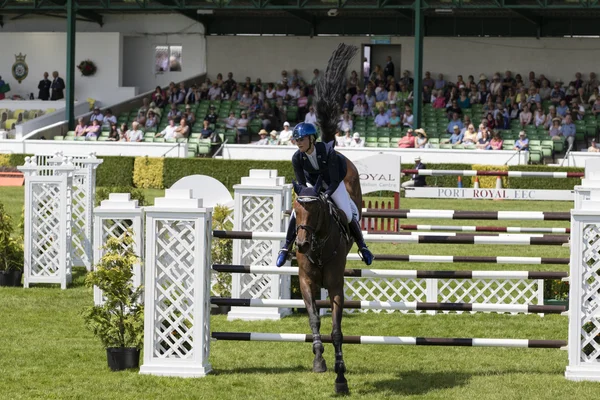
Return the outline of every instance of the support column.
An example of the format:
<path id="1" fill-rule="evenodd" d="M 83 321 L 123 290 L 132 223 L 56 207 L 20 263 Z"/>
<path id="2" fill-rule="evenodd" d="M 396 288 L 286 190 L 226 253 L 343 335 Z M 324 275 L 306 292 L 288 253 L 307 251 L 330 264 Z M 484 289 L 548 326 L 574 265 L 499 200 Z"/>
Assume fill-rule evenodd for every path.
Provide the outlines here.
<path id="1" fill-rule="evenodd" d="M 291 184 L 285 184 L 285 178 L 277 176 L 277 170 L 250 170 L 250 176 L 242 178 L 241 184 L 234 185 L 234 229 L 239 231 L 260 232 L 286 232 L 288 217 L 282 213 L 291 208 Z M 271 299 L 290 299 L 290 277 L 286 275 L 248 274 L 233 274 L 232 279 L 232 298 Z M 266 266 L 273 266 L 283 241 L 263 240 L 234 240 L 233 249 L 233 264 L 240 265 L 246 264 Z M 291 310 L 276 308 L 233 307 L 227 316 L 229 320 L 239 319 L 248 320 L 277 320 L 289 314 Z"/>
<path id="2" fill-rule="evenodd" d="M 145 374 L 180 377 L 203 377 L 212 370 L 209 362 L 210 340 L 210 299 L 212 224 L 212 208 L 202 208 L 202 199 L 193 199 L 191 190 L 179 190 L 167 189 L 164 198 L 157 198 L 153 207 L 146 208 L 145 304 L 144 315 L 144 356 L 140 374 Z"/>
<path id="3" fill-rule="evenodd" d="M 568 348 L 569 364 L 566 369 L 565 376 L 568 380 L 581 381 L 600 381 L 600 316 L 597 311 L 600 303 L 600 160 L 586 160 L 585 177 L 582 181 L 582 186 L 575 186 L 575 207 L 571 212 L 571 241 L 569 311 L 569 325 Z"/>
<path id="4" fill-rule="evenodd" d="M 66 34 L 67 38 L 67 46 L 66 53 L 67 57 L 66 61 L 65 98 L 65 107 L 66 113 L 65 118 L 68 122 L 68 130 L 75 130 L 75 124 L 74 103 L 75 99 L 74 95 L 75 79 L 75 58 L 76 36 L 76 0 L 66 0 L 67 16 L 67 30 Z"/>
<path id="5" fill-rule="evenodd" d="M 413 97 L 413 113 L 414 117 L 413 126 L 415 128 L 421 128 L 422 114 L 422 98 L 423 86 L 422 82 L 423 76 L 422 72 L 423 68 L 423 51 L 424 29 L 424 19 L 423 0 L 414 0 L 414 74 Z"/>

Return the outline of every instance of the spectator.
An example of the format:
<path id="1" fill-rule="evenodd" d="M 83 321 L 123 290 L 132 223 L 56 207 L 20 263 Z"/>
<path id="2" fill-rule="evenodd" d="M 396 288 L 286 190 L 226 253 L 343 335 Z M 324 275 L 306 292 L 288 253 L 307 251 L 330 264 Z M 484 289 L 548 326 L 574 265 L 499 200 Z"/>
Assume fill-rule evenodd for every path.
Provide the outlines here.
<path id="1" fill-rule="evenodd" d="M 215 132 L 210 126 L 209 121 L 205 120 L 203 122 L 203 128 L 200 133 L 201 133 L 203 139 L 207 139 L 212 138 L 212 137 Z M 266 135 L 266 130 L 265 133 Z"/>
<path id="2" fill-rule="evenodd" d="M 374 116 L 374 113 L 377 108 L 376 107 L 376 103 L 377 101 L 373 90 L 370 86 L 366 91 L 365 96 L 365 104 L 367 108 L 367 112 L 369 116 L 370 115 Z"/>
<path id="3" fill-rule="evenodd" d="M 347 93 L 345 96 L 345 100 L 342 106 L 342 109 L 353 110 L 354 106 L 354 104 L 352 100 L 351 99 L 352 97 L 350 93 Z"/>
<path id="4" fill-rule="evenodd" d="M 576 127 L 572 120 L 571 115 L 566 115 L 562 123 L 561 132 L 566 139 L 568 145 L 568 149 L 572 148 L 575 150 L 576 147 L 575 144 Z"/>
<path id="5" fill-rule="evenodd" d="M 562 122 L 562 118 L 560 118 L 556 112 L 556 110 L 554 106 L 550 106 L 549 108 L 549 112 L 546 118 L 546 122 L 544 126 L 546 129 L 550 129 L 551 125 L 552 127 L 553 121 L 554 119 L 558 119 L 560 123 L 561 120 Z"/>
<path id="6" fill-rule="evenodd" d="M 423 86 L 427 86 L 433 90 L 434 88 L 435 90 L 435 82 L 431 77 L 431 73 L 428 71 L 425 72 L 425 77 L 424 77 L 422 82 Z"/>
<path id="7" fill-rule="evenodd" d="M 571 111 L 571 115 L 573 120 L 583 120 L 585 115 L 585 109 L 583 106 L 583 104 L 578 102 L 577 98 L 573 98 L 571 102 L 572 106 Z"/>
<path id="8" fill-rule="evenodd" d="M 588 149 L 588 152 L 600 152 L 600 149 L 597 144 L 595 139 L 592 139 L 590 145 Z"/>
<path id="9" fill-rule="evenodd" d="M 495 127 L 496 129 L 496 121 L 492 113 L 488 113 L 486 117 L 486 121 L 488 129 L 493 130 Z"/>
<path id="10" fill-rule="evenodd" d="M 273 83 L 268 83 L 267 88 L 266 92 L 265 90 L 265 95 L 267 99 L 272 100 L 276 98 L 276 91 L 274 87 Z"/>
<path id="11" fill-rule="evenodd" d="M 600 112 L 600 96 L 598 96 L 593 104 L 591 108 L 593 115 L 597 117 Z"/>
<path id="12" fill-rule="evenodd" d="M 523 110 L 521 112 L 519 118 L 520 124 L 523 128 L 524 127 L 531 124 L 533 118 L 532 114 L 529 109 L 529 105 L 525 105 Z"/>
<path id="13" fill-rule="evenodd" d="M 402 121 L 400 117 L 397 115 L 398 113 L 396 109 L 392 109 L 389 119 L 388 127 L 393 128 L 399 127 Z"/>
<path id="14" fill-rule="evenodd" d="M 365 57 L 364 56 L 363 63 L 363 69 L 362 67 L 363 73 L 363 84 L 366 88 L 368 81 L 369 83 L 370 69 L 370 64 L 367 58 Z"/>
<path id="15" fill-rule="evenodd" d="M 85 134 L 86 139 L 96 138 L 100 135 L 101 129 L 101 123 L 98 119 L 94 119 L 91 125 L 87 127 L 85 131 L 86 135 Z"/>
<path id="16" fill-rule="evenodd" d="M 127 132 L 129 129 L 127 123 L 122 123 L 118 129 L 118 132 L 120 136 L 120 139 L 126 141 L 127 139 Z"/>
<path id="17" fill-rule="evenodd" d="M 415 139 L 415 148 L 429 148 L 430 146 L 428 142 L 427 133 L 421 128 L 414 130 L 417 135 Z"/>
<path id="18" fill-rule="evenodd" d="M 442 109 L 446 108 L 446 99 L 443 94 L 443 90 L 434 90 L 435 99 L 433 102 L 433 108 L 438 109 Z"/>
<path id="19" fill-rule="evenodd" d="M 412 174 L 412 179 L 401 184 L 402 188 L 413 187 L 422 187 L 426 186 L 426 178 L 424 175 Z M 415 161 L 415 167 L 412 169 L 418 170 L 427 168 L 425 164 L 422 163 L 420 157 L 416 157 L 414 161 Z"/>
<path id="20" fill-rule="evenodd" d="M 353 128 L 353 122 L 350 115 L 348 111 L 348 109 L 344 109 L 339 125 L 339 127 L 342 132 L 351 131 Z"/>
<path id="21" fill-rule="evenodd" d="M 357 92 L 357 90 L 359 83 L 358 75 L 356 71 L 352 71 L 350 76 L 347 81 L 347 93 L 348 93 L 352 96 L 354 96 Z"/>
<path id="22" fill-rule="evenodd" d="M 382 106 L 379 110 L 379 114 L 375 117 L 374 122 L 377 127 L 384 127 L 388 126 L 390 121 L 388 117 L 385 113 L 385 111 L 383 107 Z"/>
<path id="23" fill-rule="evenodd" d="M 530 104 L 534 104 L 538 102 L 541 102 L 541 98 L 536 88 L 534 87 L 530 87 L 528 95 L 527 100 Z"/>
<path id="24" fill-rule="evenodd" d="M 339 128 L 336 132 L 335 137 L 335 143 L 336 147 L 345 147 L 345 136 L 342 136 L 340 131 Z"/>
<path id="25" fill-rule="evenodd" d="M 162 115 L 162 108 L 157 107 L 156 104 L 157 103 L 151 102 L 149 105 L 148 114 L 151 110 L 160 120 L 160 118 Z"/>
<path id="26" fill-rule="evenodd" d="M 259 118 L 261 119 L 263 128 L 268 130 L 275 126 L 275 113 L 274 109 L 270 106 L 269 102 L 264 102 L 263 107 L 260 113 L 259 114 Z"/>
<path id="27" fill-rule="evenodd" d="M 462 143 L 465 144 L 476 144 L 477 142 L 477 132 L 476 132 L 473 124 L 469 124 L 466 130 L 463 135 L 463 138 Z"/>
<path id="28" fill-rule="evenodd" d="M 357 132 L 355 132 L 352 137 L 353 139 L 351 142 L 349 147 L 359 147 L 357 148 L 364 147 L 365 145 L 365 141 L 362 139 L 361 138 L 359 133 Z"/>
<path id="29" fill-rule="evenodd" d="M 471 104 L 480 104 L 480 95 L 478 91 L 477 90 L 476 86 L 471 86 L 470 90 L 468 94 L 469 106 L 468 108 L 472 107 L 471 106 Z"/>
<path id="30" fill-rule="evenodd" d="M 446 108 L 446 113 L 447 111 L 448 118 L 452 118 L 453 114 L 457 114 L 457 116 L 461 116 L 462 115 L 462 111 L 458 104 L 457 100 L 455 99 L 456 100 L 452 100 L 451 105 Z"/>
<path id="31" fill-rule="evenodd" d="M 256 145 L 269 145 L 269 140 L 267 137 L 268 133 L 265 129 L 261 129 L 259 132 L 260 140 L 259 139 L 256 143 Z"/>
<path id="32" fill-rule="evenodd" d="M 413 95 L 407 85 L 401 84 L 400 86 L 400 90 L 397 94 L 397 101 L 401 104 L 405 104 L 408 102 L 412 101 L 413 97 Z"/>
<path id="33" fill-rule="evenodd" d="M 187 121 L 188 125 L 192 126 L 196 121 L 196 119 L 195 115 L 192 110 L 190 105 L 186 105 L 185 113 L 184 113 L 183 117 L 185 117 Z"/>
<path id="34" fill-rule="evenodd" d="M 357 100 L 352 112 L 353 115 L 359 117 L 365 117 L 367 114 L 367 110 L 366 106 L 363 103 L 361 98 L 357 98 Z"/>
<path id="35" fill-rule="evenodd" d="M 543 127 L 546 121 L 546 116 L 544 112 L 544 110 L 541 103 L 539 101 L 536 105 L 536 109 L 534 115 L 534 123 L 536 127 L 540 127 L 541 126 Z"/>
<path id="36" fill-rule="evenodd" d="M 474 87 L 477 91 L 477 85 L 474 81 L 474 77 L 473 75 L 469 75 L 468 78 L 466 85 L 467 90 L 469 91 Z"/>
<path id="37" fill-rule="evenodd" d="M 117 128 L 116 123 L 111 123 L 110 125 L 110 129 L 107 141 L 119 141 L 120 139 L 120 135 Z"/>
<path id="38" fill-rule="evenodd" d="M 492 140 L 490 142 L 490 146 L 491 150 L 502 150 L 503 146 L 503 141 L 499 132 L 498 131 L 494 131 Z"/>
<path id="39" fill-rule="evenodd" d="M 221 98 L 221 89 L 215 81 L 212 86 L 209 90 L 208 92 L 208 96 L 209 100 L 213 101 L 216 100 L 220 100 Z"/>
<path id="40" fill-rule="evenodd" d="M 457 127 L 459 129 L 459 131 L 463 129 L 464 126 L 457 113 L 453 113 L 455 114 L 452 114 L 452 118 L 447 127 L 446 131 L 452 135 Z"/>
<path id="41" fill-rule="evenodd" d="M 551 120 L 551 125 L 549 129 L 549 135 L 552 140 L 556 140 L 559 141 L 564 139 L 561 128 L 561 119 L 557 117 Z"/>
<path id="42" fill-rule="evenodd" d="M 292 81 L 291 86 L 287 92 L 287 98 L 290 100 L 297 100 L 300 96 L 300 88 L 298 87 L 298 83 L 294 81 Z"/>
<path id="43" fill-rule="evenodd" d="M 526 132 L 524 131 L 520 131 L 519 134 L 519 138 L 515 142 L 514 150 L 524 151 L 528 151 L 529 149 L 529 140 L 526 136 Z"/>
<path id="44" fill-rule="evenodd" d="M 218 86 L 222 88 L 224 82 L 223 81 L 223 77 L 221 73 L 218 73 L 216 77 L 215 82 Z"/>
<path id="45" fill-rule="evenodd" d="M 314 125 L 318 124 L 317 123 L 317 119 L 314 107 L 312 104 L 309 108 L 309 112 L 306 115 L 304 119 L 305 124 L 306 123 L 310 123 Z"/>
<path id="46" fill-rule="evenodd" d="M 287 94 L 287 90 L 286 90 L 284 85 L 280 83 L 277 86 L 276 94 L 276 98 L 286 98 Z"/>
<path id="47" fill-rule="evenodd" d="M 320 77 L 320 72 L 318 69 L 314 69 L 313 72 L 313 77 L 310 82 L 310 86 L 313 87 L 315 86 Z"/>
<path id="48" fill-rule="evenodd" d="M 290 124 L 286 121 L 283 125 L 283 130 L 280 132 L 279 139 L 281 145 L 289 145 L 293 143 L 291 143 L 292 135 L 293 131 L 290 128 Z"/>
<path id="49" fill-rule="evenodd" d="M 486 104 L 488 101 L 488 99 L 491 95 L 485 83 L 484 83 L 480 80 L 479 86 L 479 90 L 480 104 Z M 482 74 L 479 78 L 484 77 L 485 79 L 485 75 Z"/>
<path id="50" fill-rule="evenodd" d="M 402 119 L 403 127 L 406 127 L 413 128 L 414 116 L 412 115 L 412 111 L 409 107 L 409 109 L 407 109 L 403 115 Z"/>
<path id="51" fill-rule="evenodd" d="M 149 111 L 148 118 L 146 119 L 145 126 L 146 128 L 151 130 L 157 126 L 158 124 L 158 119 L 152 111 Z"/>
<path id="52" fill-rule="evenodd" d="M 506 91 L 509 89 L 513 88 L 513 87 L 516 83 L 514 78 L 512 78 L 512 72 L 508 70 L 505 73 L 505 77 L 502 81 L 502 86 L 504 91 Z"/>
<path id="53" fill-rule="evenodd" d="M 564 98 L 560 100 L 560 102 L 559 106 L 556 107 L 556 111 L 559 116 L 563 118 L 566 116 L 569 111 L 569 109 L 566 103 L 566 99 Z"/>
<path id="54" fill-rule="evenodd" d="M 188 91 L 183 102 L 187 105 L 198 103 L 200 102 L 201 98 L 201 94 L 197 86 L 196 85 L 192 85 L 191 89 Z"/>
<path id="55" fill-rule="evenodd" d="M 176 131 L 177 127 L 175 124 L 175 120 L 171 118 L 171 119 L 168 120 L 168 126 L 165 127 L 161 132 L 156 134 L 155 137 L 163 137 L 166 139 L 174 139 L 176 136 Z"/>
<path id="56" fill-rule="evenodd" d="M 286 87 L 288 86 L 288 74 L 286 70 L 283 70 L 281 73 L 281 78 L 279 82 L 278 80 L 278 84 L 279 84 Z"/>
<path id="57" fill-rule="evenodd" d="M 83 118 L 79 118 L 78 120 L 78 124 L 75 128 L 75 136 L 83 136 L 85 135 L 87 126 L 86 125 Z"/>
<path id="58" fill-rule="evenodd" d="M 64 94 L 65 84 L 63 79 L 59 77 L 59 75 L 57 71 L 55 71 L 51 74 L 53 75 L 53 80 L 51 84 L 51 91 L 52 89 L 50 101 L 51 100 L 60 100 L 64 98 Z"/>
<path id="59" fill-rule="evenodd" d="M 231 71 L 228 74 L 228 79 L 224 82 L 223 83 L 222 87 L 222 91 L 226 93 L 228 95 L 230 95 L 236 87 L 237 85 L 236 81 L 233 79 L 233 75 Z"/>
<path id="60" fill-rule="evenodd" d="M 167 118 L 172 119 L 180 118 L 181 116 L 181 112 L 178 110 L 176 105 L 175 104 L 171 104 L 169 113 L 167 114 Z"/>
<path id="61" fill-rule="evenodd" d="M 584 86 L 586 93 L 592 93 L 594 88 L 598 88 L 600 85 L 600 80 L 599 82 L 596 78 L 596 74 L 594 72 L 590 72 L 589 77 L 590 79 Z"/>
<path id="62" fill-rule="evenodd" d="M 399 139 L 398 143 L 398 147 L 401 148 L 414 148 L 415 146 L 415 136 L 413 136 L 413 129 L 408 129 L 405 136 Z"/>
<path id="63" fill-rule="evenodd" d="M 542 82 L 541 80 L 541 86 L 538 92 L 541 101 L 545 101 L 550 100 L 552 92 L 552 90 L 549 86 L 548 82 L 545 78 Z"/>
<path id="64" fill-rule="evenodd" d="M 434 88 L 435 89 L 439 91 L 440 90 L 444 91 L 446 87 L 446 82 L 444 79 L 443 74 L 439 74 L 438 77 L 439 78 L 435 81 Z"/>
<path id="65" fill-rule="evenodd" d="M 132 121 L 132 128 L 126 132 L 126 141 L 129 142 L 141 142 L 143 139 L 144 134 L 143 131 L 138 129 L 139 125 L 138 121 L 134 121 L 133 123 Z"/>
<path id="66" fill-rule="evenodd" d="M 445 140 L 444 143 L 449 143 L 453 145 L 457 145 L 462 143 L 463 138 L 463 134 L 461 132 L 461 127 L 458 125 L 454 125 L 452 128 L 452 133 L 450 138 Z"/>
<path id="67" fill-rule="evenodd" d="M 388 77 L 392 77 L 392 79 L 395 75 L 395 67 L 392 61 L 391 55 L 390 57 L 389 54 L 386 58 L 386 64 L 383 71 L 384 75 L 384 77 L 387 81 Z"/>
<path id="68" fill-rule="evenodd" d="M 500 75 L 498 73 L 494 74 L 493 79 L 490 85 L 490 92 L 494 101 L 494 102 L 498 99 L 502 99 L 502 83 Z"/>
<path id="69" fill-rule="evenodd" d="M 491 148 L 490 144 L 490 140 L 487 128 L 486 126 L 485 129 L 480 129 L 481 136 L 477 141 L 476 148 L 482 150 L 490 150 Z"/>
<path id="70" fill-rule="evenodd" d="M 250 121 L 247 117 L 247 115 L 246 111 L 242 111 L 241 113 L 241 117 L 237 120 L 236 126 L 237 134 L 237 143 L 240 144 L 241 142 L 241 138 L 244 136 L 248 135 L 248 126 Z"/>
<path id="71" fill-rule="evenodd" d="M 257 95 L 253 95 L 252 100 L 251 98 L 251 103 L 248 108 L 249 118 L 251 120 L 255 118 L 259 115 L 262 108 L 262 106 L 259 101 Z"/>
<path id="72" fill-rule="evenodd" d="M 98 120 L 99 124 L 102 124 L 104 119 L 104 117 L 102 113 L 100 113 L 100 111 L 99 107 L 95 106 L 92 113 L 90 116 L 89 120 L 89 124 L 91 124 L 94 120 Z"/>
<path id="73" fill-rule="evenodd" d="M 204 119 L 209 121 L 210 124 L 216 124 L 218 120 L 218 117 L 215 111 L 215 108 L 212 104 L 209 109 L 209 113 L 206 115 Z"/>
<path id="74" fill-rule="evenodd" d="M 235 116 L 235 111 L 231 110 L 229 114 L 229 117 L 224 120 L 226 127 L 226 129 L 235 129 L 237 123 L 237 119 Z"/>
<path id="75" fill-rule="evenodd" d="M 565 94 L 563 90 L 560 85 L 560 82 L 556 81 L 554 84 L 554 88 L 551 91 L 550 98 L 552 102 L 556 105 L 563 99 L 565 98 Z"/>
<path id="76" fill-rule="evenodd" d="M 505 120 L 503 113 L 497 113 L 494 119 L 496 129 L 501 129 L 505 130 L 510 128 L 510 121 L 507 117 Z"/>
<path id="77" fill-rule="evenodd" d="M 306 88 L 301 88 L 300 91 L 300 96 L 297 100 L 298 113 L 297 114 L 297 120 L 300 121 L 304 120 L 306 115 L 308 111 L 308 89 Z"/>
<path id="78" fill-rule="evenodd" d="M 278 138 L 278 133 L 275 129 L 270 132 L 269 145 L 278 145 L 280 144 Z"/>
<path id="79" fill-rule="evenodd" d="M 175 137 L 178 139 L 185 138 L 185 139 L 189 138 L 191 131 L 191 129 L 187 122 L 186 118 L 182 118 L 181 117 L 179 126 L 176 127 L 175 132 Z"/>
<path id="80" fill-rule="evenodd" d="M 39 91 L 38 95 L 38 99 L 45 101 L 50 100 L 50 90 L 52 83 L 48 78 L 49 74 L 44 71 L 43 78 L 39 83 L 38 86 Z M 4 93 L 0 93 L 0 100 L 4 99 Z M 0 79 L 0 87 L 6 83 Z"/>

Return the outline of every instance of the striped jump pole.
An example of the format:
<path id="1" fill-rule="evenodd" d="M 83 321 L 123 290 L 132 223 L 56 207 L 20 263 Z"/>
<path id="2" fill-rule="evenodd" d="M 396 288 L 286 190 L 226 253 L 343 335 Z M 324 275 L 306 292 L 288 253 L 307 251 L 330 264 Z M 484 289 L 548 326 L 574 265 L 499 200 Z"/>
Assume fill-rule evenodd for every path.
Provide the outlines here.
<path id="1" fill-rule="evenodd" d="M 449 303 L 427 302 L 394 302 L 366 301 L 344 300 L 344 308 L 349 309 L 384 310 L 419 311 L 453 311 L 476 312 L 497 312 L 501 313 L 505 312 L 518 313 L 539 313 L 558 314 L 566 311 L 566 306 L 552 306 L 520 304 L 496 304 L 474 303 Z M 268 307 L 291 308 L 305 308 L 304 300 L 298 299 L 239 299 L 212 297 L 210 303 L 220 306 L 247 307 Z M 331 304 L 329 300 L 316 300 L 315 302 L 318 308 L 331 308 Z"/>
<path id="2" fill-rule="evenodd" d="M 568 237 L 552 236 L 553 235 L 536 237 L 526 235 L 510 236 L 479 236 L 471 235 L 467 236 L 437 235 L 409 235 L 387 234 L 374 234 L 364 233 L 364 239 L 368 242 L 424 244 L 473 244 L 496 245 L 562 245 L 568 242 Z M 279 241 L 285 239 L 285 232 L 261 232 L 231 231 L 215 230 L 212 235 L 217 238 L 226 239 L 267 240 Z"/>
<path id="3" fill-rule="evenodd" d="M 552 178 L 556 179 L 567 178 L 584 178 L 584 172 L 544 172 L 522 171 L 493 171 L 471 170 L 443 170 L 421 169 L 406 169 L 401 172 L 408 175 L 433 176 L 502 176 L 518 178 Z"/>
<path id="4" fill-rule="evenodd" d="M 567 345 L 567 341 L 559 340 L 502 339 L 480 338 L 438 338 L 416 337 L 384 336 L 352 336 L 344 335 L 343 340 L 343 344 L 365 344 L 388 345 L 433 346 L 485 347 L 539 348 L 549 348 L 558 349 Z M 278 342 L 292 342 L 313 343 L 313 336 L 309 334 L 279 333 L 223 332 L 212 332 L 212 338 L 216 340 L 231 341 L 255 341 Z M 332 343 L 331 335 L 322 335 L 321 340 L 325 343 Z"/>
<path id="5" fill-rule="evenodd" d="M 562 279 L 568 277 L 568 273 L 559 271 L 462 271 L 439 271 L 417 270 L 364 269 L 346 269 L 344 275 L 348 277 L 366 277 L 389 278 L 424 279 L 497 279 Z M 213 271 L 219 272 L 240 273 L 265 274 L 294 275 L 298 275 L 298 267 L 285 267 L 242 265 L 234 265 L 214 264 L 212 267 Z"/>
<path id="6" fill-rule="evenodd" d="M 472 232 L 495 232 L 518 233 L 537 233 L 560 234 L 570 234 L 570 228 L 522 227 L 512 227 L 490 226 L 463 226 L 441 225 L 417 225 L 403 224 L 399 226 L 401 230 L 418 231 L 449 231 Z"/>
<path id="7" fill-rule="evenodd" d="M 377 254 L 374 258 L 379 261 L 396 261 L 409 262 L 432 263 L 480 263 L 503 264 L 527 264 L 531 265 L 550 264 L 556 264 L 569 265 L 569 258 L 555 258 L 533 257 L 505 257 L 483 256 L 450 256 L 428 255 L 409 255 L 387 254 Z M 358 254 L 351 253 L 347 256 L 347 260 L 354 261 L 362 261 Z"/>

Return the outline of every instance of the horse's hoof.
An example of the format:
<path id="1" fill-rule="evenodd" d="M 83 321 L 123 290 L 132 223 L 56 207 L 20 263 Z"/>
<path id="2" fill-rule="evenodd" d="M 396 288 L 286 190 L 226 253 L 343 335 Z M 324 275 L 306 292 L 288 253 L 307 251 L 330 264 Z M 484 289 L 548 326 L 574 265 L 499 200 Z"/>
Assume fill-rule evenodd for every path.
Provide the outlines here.
<path id="1" fill-rule="evenodd" d="M 324 359 L 320 359 L 322 360 L 314 360 L 313 363 L 313 372 L 318 373 L 323 373 L 327 371 L 327 368 L 326 363 Z"/>
<path id="2" fill-rule="evenodd" d="M 349 390 L 348 385 L 346 379 L 345 381 L 345 378 L 343 382 L 335 382 L 335 390 L 336 394 L 343 395 L 349 395 Z"/>

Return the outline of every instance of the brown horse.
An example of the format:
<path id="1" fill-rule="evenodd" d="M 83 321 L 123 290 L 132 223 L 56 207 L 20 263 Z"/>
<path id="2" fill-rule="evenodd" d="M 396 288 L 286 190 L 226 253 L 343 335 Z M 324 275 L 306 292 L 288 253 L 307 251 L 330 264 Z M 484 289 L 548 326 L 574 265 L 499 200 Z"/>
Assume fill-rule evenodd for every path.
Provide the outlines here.
<path id="1" fill-rule="evenodd" d="M 319 179 L 314 188 L 299 189 L 295 187 L 298 196 L 293 207 L 295 211 L 297 236 L 296 241 L 300 288 L 309 318 L 309 323 L 313 334 L 314 372 L 325 372 L 327 368 L 323 355 L 324 347 L 321 339 L 319 311 L 315 302 L 319 297 L 321 287 L 328 289 L 332 312 L 332 331 L 331 336 L 335 352 L 335 371 L 337 375 L 335 383 L 335 393 L 345 394 L 349 392 L 347 381 L 344 375 L 346 371 L 342 350 L 343 336 L 341 326 L 344 303 L 344 272 L 346 265 L 346 258 L 353 244 L 352 238 L 340 226 L 346 222 L 344 213 L 340 211 L 341 225 L 336 219 L 330 212 L 330 206 L 319 192 L 321 184 Z M 356 168 L 352 162 L 347 159 L 348 171 L 344 183 L 354 203 L 361 206 L 362 196 Z"/>

